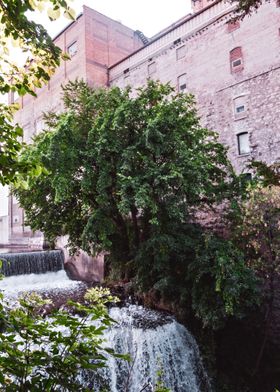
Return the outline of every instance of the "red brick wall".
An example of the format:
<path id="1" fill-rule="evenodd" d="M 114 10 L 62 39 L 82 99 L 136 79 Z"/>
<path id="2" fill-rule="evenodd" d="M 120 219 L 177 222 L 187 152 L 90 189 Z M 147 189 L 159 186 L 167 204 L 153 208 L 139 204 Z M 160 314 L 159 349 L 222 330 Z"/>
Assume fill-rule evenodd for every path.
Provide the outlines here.
<path id="1" fill-rule="evenodd" d="M 74 22 L 69 26 L 53 41 L 65 52 L 72 43 L 77 42 L 77 52 L 69 61 L 63 61 L 51 79 L 48 85 L 36 91 L 38 97 L 25 96 L 19 100 L 22 108 L 16 115 L 16 120 L 25 129 L 24 140 L 29 142 L 33 134 L 41 131 L 42 125 L 42 113 L 54 109 L 58 111 L 62 110 L 61 93 L 61 85 L 77 78 L 86 80 L 91 85 L 107 85 L 108 71 L 108 66 L 118 61 L 143 45 L 140 39 L 133 30 L 85 6 L 84 7 L 83 14 Z"/>
<path id="2" fill-rule="evenodd" d="M 108 85 L 108 66 L 113 64 L 124 58 L 137 49 L 143 46 L 143 43 L 133 30 L 101 14 L 96 11 L 84 6 L 85 26 L 85 36 L 86 48 L 85 55 L 87 80 L 90 85 Z"/>

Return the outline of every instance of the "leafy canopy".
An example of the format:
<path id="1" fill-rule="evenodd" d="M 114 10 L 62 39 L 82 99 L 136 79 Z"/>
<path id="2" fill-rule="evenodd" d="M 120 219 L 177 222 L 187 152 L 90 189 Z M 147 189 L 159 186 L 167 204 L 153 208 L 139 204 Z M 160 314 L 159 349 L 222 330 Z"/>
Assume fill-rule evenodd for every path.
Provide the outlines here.
<path id="1" fill-rule="evenodd" d="M 37 137 L 34 144 L 26 148 L 22 157 L 22 163 L 41 162 L 41 169 L 36 176 L 31 177 L 15 189 L 15 193 L 26 212 L 28 222 L 34 230 L 41 230 L 51 240 L 61 235 L 69 235 L 69 244 L 73 252 L 79 248 L 92 253 L 105 251 L 111 272 L 116 271 L 121 278 L 132 279 L 145 290 L 155 289 L 193 307 L 196 313 L 205 323 L 216 327 L 227 315 L 242 314 L 237 310 L 252 303 L 254 280 L 247 270 L 241 253 L 234 250 L 231 244 L 212 239 L 211 246 L 207 246 L 202 228 L 195 220 L 200 211 L 230 197 L 233 173 L 226 157 L 226 150 L 218 141 L 216 134 L 200 126 L 192 95 L 176 94 L 172 86 L 150 81 L 133 96 L 129 89 L 123 91 L 118 88 L 93 90 L 82 82 L 69 83 L 64 90 L 65 112 L 59 115 L 52 113 L 47 117 L 50 129 Z M 205 302 L 205 295 L 213 301 Z M 232 287 L 232 282 L 237 282 L 236 287 Z"/>
<path id="2" fill-rule="evenodd" d="M 11 92 L 20 96 L 27 94 L 35 95 L 35 89 L 40 87 L 49 80 L 56 68 L 64 57 L 60 49 L 56 47 L 51 38 L 43 27 L 30 19 L 29 16 L 35 11 L 46 11 L 51 20 L 58 18 L 62 12 L 69 18 L 74 19 L 74 13 L 65 0 L 0 0 L 0 7 L 0 94 L 7 94 Z M 24 169 L 18 162 L 18 153 L 21 147 L 20 138 L 22 135 L 22 131 L 18 125 L 13 126 L 12 121 L 12 115 L 17 108 L 17 105 L 8 106 L 4 104 L 0 104 L 0 183 L 5 184 L 14 181 L 16 173 Z M 21 65 L 17 60 L 25 57 L 25 61 Z"/>
<path id="3" fill-rule="evenodd" d="M 194 105 L 194 98 L 190 95 L 182 94 L 176 95 L 172 87 L 150 81 L 147 87 L 139 89 L 136 97 L 131 96 L 129 89 L 122 92 L 119 88 L 92 90 L 82 82 L 77 82 L 66 85 L 64 98 L 65 112 L 57 117 L 54 113 L 48 117 L 51 132 L 46 132 L 39 136 L 34 145 L 26 148 L 23 160 L 27 162 L 39 159 L 45 169 L 45 173 L 34 179 L 29 179 L 27 190 L 19 189 L 15 192 L 26 212 L 33 229 L 41 229 L 49 238 L 68 233 L 72 248 L 80 247 L 92 253 L 106 250 L 125 262 L 133 258 L 140 245 L 153 235 L 162 231 L 167 223 L 183 224 L 189 219 L 193 208 L 217 201 L 227 186 L 227 175 L 229 168 L 224 147 L 218 143 L 216 134 L 200 126 Z"/>

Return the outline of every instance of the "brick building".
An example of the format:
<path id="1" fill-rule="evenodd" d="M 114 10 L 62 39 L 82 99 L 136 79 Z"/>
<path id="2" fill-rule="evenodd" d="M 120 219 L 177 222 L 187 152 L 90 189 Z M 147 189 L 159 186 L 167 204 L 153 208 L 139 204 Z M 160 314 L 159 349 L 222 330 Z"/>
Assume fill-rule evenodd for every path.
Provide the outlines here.
<path id="1" fill-rule="evenodd" d="M 32 141 L 32 136 L 37 134 L 44 128 L 43 113 L 52 110 L 61 111 L 63 107 L 61 100 L 61 85 L 77 78 L 83 79 L 93 86 L 108 86 L 108 68 L 112 65 L 144 45 L 144 35 L 134 31 L 120 23 L 109 18 L 85 6 L 82 14 L 54 38 L 54 42 L 64 51 L 68 53 L 71 59 L 62 63 L 47 85 L 36 91 L 37 97 L 26 95 L 20 98 L 11 94 L 9 98 L 10 102 L 18 102 L 21 108 L 17 113 L 15 119 L 24 129 L 24 142 Z M 31 233 L 30 228 L 24 225 L 24 211 L 19 207 L 16 199 L 10 195 L 8 209 L 9 243 L 14 244 L 20 244 L 25 245 L 31 242 L 36 246 L 41 244 L 42 237 L 40 233 Z M 1 231 L 1 220 L 0 222 L 0 233 Z"/>
<path id="2" fill-rule="evenodd" d="M 219 133 L 221 142 L 229 147 L 229 157 L 238 172 L 244 171 L 249 158 L 253 157 L 271 163 L 280 157 L 280 11 L 279 2 L 265 3 L 256 13 L 240 22 L 232 22 L 232 18 L 234 6 L 228 2 L 217 1 L 209 5 L 206 0 L 207 6 L 196 13 L 181 20 L 178 25 L 158 35 L 147 45 L 109 68 L 109 84 L 123 87 L 129 84 L 135 88 L 144 84 L 147 78 L 159 79 L 163 82 L 170 82 L 180 91 L 192 92 L 196 98 L 201 119 L 203 125 Z M 195 5 L 200 9 L 203 1 L 196 0 Z"/>
<path id="3" fill-rule="evenodd" d="M 71 55 L 71 61 L 62 64 L 47 86 L 39 90 L 37 98 L 25 97 L 21 99 L 22 108 L 16 118 L 25 130 L 25 140 L 29 141 L 32 135 L 43 129 L 42 112 L 55 108 L 61 111 L 60 94 L 60 85 L 76 77 L 83 78 L 91 85 L 103 85 L 124 87 L 129 84 L 134 88 L 144 85 L 149 77 L 173 84 L 180 91 L 192 92 L 196 97 L 200 116 L 203 125 L 218 132 L 222 143 L 228 146 L 230 159 L 238 172 L 247 172 L 246 164 L 251 157 L 271 163 L 280 158 L 280 9 L 278 0 L 263 4 L 255 14 L 237 22 L 232 21 L 234 6 L 230 2 L 199 0 L 193 0 L 194 13 L 184 17 L 155 36 L 148 42 L 144 36 L 86 7 L 82 15 L 62 32 L 54 41 Z M 23 213 L 18 207 L 15 200 L 10 198 L 9 216 L 10 220 L 10 240 L 19 241 L 19 238 L 30 237 L 30 231 L 23 226 Z"/>

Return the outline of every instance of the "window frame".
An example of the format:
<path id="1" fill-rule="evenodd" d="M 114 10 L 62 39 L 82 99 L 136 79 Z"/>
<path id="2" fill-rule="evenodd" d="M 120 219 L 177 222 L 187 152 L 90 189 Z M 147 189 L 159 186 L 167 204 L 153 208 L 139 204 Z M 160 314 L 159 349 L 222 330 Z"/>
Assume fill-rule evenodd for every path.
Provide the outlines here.
<path id="1" fill-rule="evenodd" d="M 177 78 L 177 89 L 179 93 L 184 93 L 187 88 L 187 74 L 185 73 L 180 75 Z M 181 78 L 183 77 L 185 78 L 185 82 L 180 84 L 180 78 Z M 181 88 L 182 87 L 184 88 Z"/>
<path id="2" fill-rule="evenodd" d="M 229 53 L 230 63 L 230 69 L 232 74 L 237 73 L 243 70 L 244 68 L 244 60 L 242 48 L 241 46 L 233 48 Z M 239 63 L 235 65 L 236 62 L 240 62 Z"/>
<path id="3" fill-rule="evenodd" d="M 248 116 L 248 99 L 247 94 L 240 94 L 240 95 L 233 97 L 233 115 L 235 120 L 237 120 L 242 119 Z M 243 110 L 239 110 L 242 108 L 243 108 Z"/>
<path id="4" fill-rule="evenodd" d="M 75 40 L 71 42 L 72 43 L 68 45 L 67 48 L 67 52 L 71 59 L 72 58 L 78 53 L 78 44 L 77 40 Z M 70 52 L 71 48 L 76 44 L 76 51 L 71 54 Z"/>
<path id="5" fill-rule="evenodd" d="M 236 135 L 237 139 L 238 149 L 238 155 L 241 156 L 249 155 L 251 151 L 250 149 L 249 132 L 245 131 L 243 132 L 241 132 Z M 249 150 L 245 152 L 241 152 L 241 146 L 240 139 L 241 141 L 240 137 L 243 135 L 247 135 L 248 139 L 248 144 Z"/>

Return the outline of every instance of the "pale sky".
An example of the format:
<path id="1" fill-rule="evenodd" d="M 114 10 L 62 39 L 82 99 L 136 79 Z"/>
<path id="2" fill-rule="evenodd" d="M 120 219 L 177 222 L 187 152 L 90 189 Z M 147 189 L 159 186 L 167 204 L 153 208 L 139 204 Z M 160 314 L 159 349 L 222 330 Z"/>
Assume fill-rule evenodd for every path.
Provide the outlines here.
<path id="1" fill-rule="evenodd" d="M 165 0 L 97 0 L 72 0 L 70 3 L 71 7 L 75 9 L 77 16 L 82 10 L 82 5 L 84 4 L 113 19 L 119 21 L 125 25 L 133 29 L 142 31 L 146 36 L 151 37 L 174 22 L 187 14 L 191 12 L 190 0 L 173 0 L 171 1 Z M 44 25 L 52 36 L 56 35 L 59 32 L 70 22 L 63 17 L 59 21 L 51 22 L 47 21 L 47 18 L 40 18 L 40 23 Z"/>

